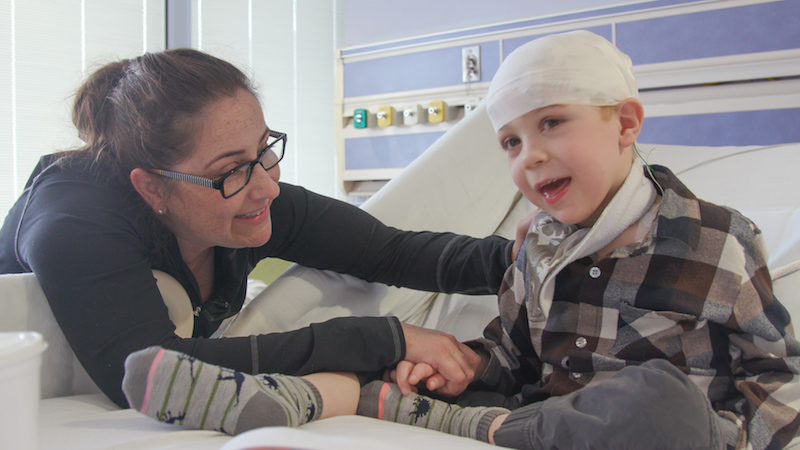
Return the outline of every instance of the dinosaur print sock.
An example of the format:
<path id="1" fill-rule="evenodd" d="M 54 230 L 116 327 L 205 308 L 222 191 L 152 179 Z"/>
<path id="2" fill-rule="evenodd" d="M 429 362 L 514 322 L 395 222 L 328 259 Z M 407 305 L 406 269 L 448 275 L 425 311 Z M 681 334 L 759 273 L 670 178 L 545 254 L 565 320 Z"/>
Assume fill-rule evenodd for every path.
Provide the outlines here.
<path id="1" fill-rule="evenodd" d="M 463 407 L 414 393 L 404 396 L 396 384 L 388 383 L 378 380 L 365 385 L 362 389 L 357 414 L 380 419 L 432 429 L 455 435 L 488 442 L 488 433 L 489 427 L 495 418 L 510 411 L 504 408 L 494 407 Z"/>
<path id="2" fill-rule="evenodd" d="M 157 347 L 152 347 L 130 354 L 125 362 L 125 374 L 122 385 L 123 391 L 131 407 L 159 421 L 196 429 L 213 430 L 235 435 L 254 428 L 268 426 L 296 426 L 319 418 L 322 411 L 322 400 L 316 388 L 306 380 L 296 377 L 281 375 L 251 375 L 205 363 L 185 354 Z"/>

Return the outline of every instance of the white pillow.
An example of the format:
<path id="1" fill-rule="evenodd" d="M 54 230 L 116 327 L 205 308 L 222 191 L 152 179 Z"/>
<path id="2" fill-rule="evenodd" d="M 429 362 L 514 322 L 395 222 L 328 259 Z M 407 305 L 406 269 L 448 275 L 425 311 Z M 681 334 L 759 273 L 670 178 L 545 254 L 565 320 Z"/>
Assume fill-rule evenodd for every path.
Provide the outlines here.
<path id="1" fill-rule="evenodd" d="M 761 229 L 768 252 L 768 267 L 772 270 L 783 267 L 793 262 L 800 260 L 800 207 L 786 207 L 782 208 L 747 209 L 739 211 L 751 220 Z"/>
<path id="2" fill-rule="evenodd" d="M 35 331 L 41 333 L 48 346 L 42 356 L 41 399 L 73 395 L 101 393 L 77 359 L 59 326 L 34 273 L 23 274 L 0 274 L 0 313 L 0 332 L 13 331 Z M 174 278 L 164 272 L 153 271 L 171 318 L 176 325 L 176 333 L 180 336 L 188 337 L 192 335 L 193 322 L 192 309 L 188 295 Z"/>
<path id="3" fill-rule="evenodd" d="M 88 394 L 100 392 L 76 358 L 63 333 L 58 325 L 45 296 L 34 274 L 27 273 L 23 274 L 0 274 L 0 309 L 3 313 L 0 317 L 0 331 L 35 331 L 41 333 L 48 345 L 42 356 L 41 377 L 41 395 L 43 399 L 78 394 Z"/>

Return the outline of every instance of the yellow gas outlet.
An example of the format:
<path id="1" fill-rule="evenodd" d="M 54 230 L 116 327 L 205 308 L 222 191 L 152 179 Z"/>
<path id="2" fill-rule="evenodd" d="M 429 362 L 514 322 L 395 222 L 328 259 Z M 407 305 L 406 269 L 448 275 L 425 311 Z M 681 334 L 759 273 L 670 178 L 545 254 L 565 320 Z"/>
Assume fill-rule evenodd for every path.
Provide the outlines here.
<path id="1" fill-rule="evenodd" d="M 440 100 L 436 100 L 430 102 L 428 106 L 428 123 L 440 123 L 446 120 L 446 103 Z"/>
<path id="2" fill-rule="evenodd" d="M 395 111 L 392 106 L 380 106 L 376 114 L 377 121 L 378 127 L 386 127 L 394 125 L 394 121 Z"/>

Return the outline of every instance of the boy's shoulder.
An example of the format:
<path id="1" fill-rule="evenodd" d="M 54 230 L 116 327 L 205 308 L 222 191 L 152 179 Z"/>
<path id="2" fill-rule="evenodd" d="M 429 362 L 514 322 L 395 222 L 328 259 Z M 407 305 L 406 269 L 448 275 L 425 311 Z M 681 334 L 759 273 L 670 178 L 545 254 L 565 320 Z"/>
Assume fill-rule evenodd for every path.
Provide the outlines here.
<path id="1" fill-rule="evenodd" d="M 657 183 L 663 197 L 659 215 L 669 219 L 696 220 L 703 226 L 725 229 L 728 223 L 753 223 L 748 218 L 732 207 L 721 205 L 699 198 L 674 174 L 668 168 L 661 166 L 651 166 L 654 170 Z"/>
<path id="2" fill-rule="evenodd" d="M 717 204 L 698 198 L 668 169 L 659 167 L 656 173 L 657 179 L 662 188 L 663 197 L 659 212 L 657 235 L 664 237 L 678 238 L 697 251 L 708 251 L 710 246 L 723 247 L 729 235 L 748 248 L 756 236 L 762 234 L 754 222 L 734 208 Z"/>

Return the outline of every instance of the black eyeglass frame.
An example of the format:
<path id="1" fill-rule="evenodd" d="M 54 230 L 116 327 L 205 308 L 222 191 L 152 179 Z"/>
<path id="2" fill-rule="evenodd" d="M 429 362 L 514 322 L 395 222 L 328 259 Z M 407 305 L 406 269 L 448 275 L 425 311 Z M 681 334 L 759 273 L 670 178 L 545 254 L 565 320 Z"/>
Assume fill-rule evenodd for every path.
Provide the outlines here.
<path id="1" fill-rule="evenodd" d="M 223 198 L 227 199 L 240 192 L 248 185 L 255 165 L 259 164 L 267 171 L 278 165 L 285 155 L 286 148 L 287 134 L 277 131 L 269 130 L 268 135 L 275 140 L 267 145 L 261 152 L 255 160 L 242 164 L 231 170 L 226 174 L 216 179 L 212 179 L 163 169 L 151 169 L 151 172 L 167 178 L 179 180 L 214 189 L 219 190 Z M 224 181 L 244 167 L 247 167 L 246 179 L 242 186 L 234 192 L 226 194 L 224 190 Z M 279 142 L 283 144 L 280 155 L 274 163 L 268 166 L 264 166 L 263 161 L 264 156 Z"/>

